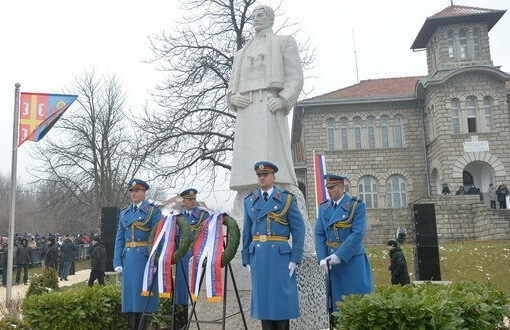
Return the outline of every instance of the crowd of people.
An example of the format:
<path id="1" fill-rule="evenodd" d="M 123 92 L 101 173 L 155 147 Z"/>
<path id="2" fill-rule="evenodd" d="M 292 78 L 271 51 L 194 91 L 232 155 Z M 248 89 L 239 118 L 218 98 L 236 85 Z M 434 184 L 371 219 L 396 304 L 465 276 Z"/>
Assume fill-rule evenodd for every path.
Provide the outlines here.
<path id="1" fill-rule="evenodd" d="M 497 209 L 497 204 L 499 205 L 499 209 L 507 209 L 507 203 L 506 198 L 510 193 L 508 189 L 505 184 L 501 184 L 496 188 L 491 182 L 487 190 L 487 196 L 490 202 L 490 207 L 493 209 Z M 465 189 L 464 185 L 461 185 L 455 193 L 457 195 L 479 195 L 480 201 L 484 201 L 484 195 L 482 191 L 474 185 L 470 185 L 468 189 Z M 443 189 L 442 194 L 446 195 L 450 193 L 447 183 L 443 183 Z"/>
<path id="2" fill-rule="evenodd" d="M 22 279 L 24 285 L 28 285 L 29 279 L 29 268 L 41 265 L 42 267 L 56 269 L 60 281 L 67 281 L 69 275 L 74 275 L 75 271 L 75 260 L 81 260 L 86 259 L 93 255 L 95 245 L 94 242 L 100 241 L 100 236 L 92 234 L 90 235 L 83 234 L 63 235 L 58 233 L 52 234 L 38 234 L 33 235 L 29 233 L 20 234 L 17 232 L 14 236 L 13 271 L 15 278 L 14 284 L 19 285 Z M 1 248 L 0 252 L 2 271 L 2 285 L 6 287 L 7 281 L 7 276 L 8 250 L 9 246 L 7 237 L 3 235 L 0 239 L 0 244 Z M 106 260 L 106 255 L 102 260 L 103 265 Z M 104 284 L 104 275 L 101 282 Z M 104 274 L 104 265 L 102 268 Z"/>

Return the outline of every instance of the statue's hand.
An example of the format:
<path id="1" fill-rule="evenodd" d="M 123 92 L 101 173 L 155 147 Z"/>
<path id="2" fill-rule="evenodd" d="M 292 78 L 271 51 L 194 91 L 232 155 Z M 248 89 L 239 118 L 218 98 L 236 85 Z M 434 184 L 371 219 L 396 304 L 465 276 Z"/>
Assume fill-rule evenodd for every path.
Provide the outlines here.
<path id="1" fill-rule="evenodd" d="M 240 94 L 235 94 L 230 97 L 230 103 L 234 106 L 238 108 L 245 108 L 249 105 L 250 101 L 250 99 Z"/>
<path id="2" fill-rule="evenodd" d="M 285 101 L 280 97 L 276 97 L 272 95 L 269 95 L 268 98 L 267 106 L 268 110 L 274 113 L 279 110 L 283 110 L 285 107 Z"/>

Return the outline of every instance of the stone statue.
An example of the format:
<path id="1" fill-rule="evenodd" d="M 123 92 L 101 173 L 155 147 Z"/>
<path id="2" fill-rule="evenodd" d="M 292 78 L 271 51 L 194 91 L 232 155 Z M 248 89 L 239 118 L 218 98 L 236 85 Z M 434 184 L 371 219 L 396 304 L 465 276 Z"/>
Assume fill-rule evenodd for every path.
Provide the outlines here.
<path id="1" fill-rule="evenodd" d="M 292 159 L 288 123 L 286 117 L 297 101 L 303 85 L 303 73 L 297 44 L 292 36 L 278 36 L 273 33 L 274 13 L 269 6 L 257 6 L 252 14 L 255 33 L 254 37 L 240 50 L 235 55 L 231 79 L 227 93 L 228 106 L 237 113 L 232 166 L 230 182 L 230 188 L 234 190 L 247 186 L 254 187 L 253 177 L 246 174 L 251 172 L 253 164 L 261 160 L 265 160 L 279 165 L 281 173 L 278 178 L 279 183 L 297 184 Z"/>
<path id="2" fill-rule="evenodd" d="M 303 260 L 297 271 L 300 311 L 301 317 L 290 320 L 291 329 L 322 329 L 327 327 L 328 320 L 325 299 L 324 277 L 315 256 L 314 239 L 303 194 L 298 187 L 292 159 L 288 123 L 286 117 L 297 101 L 303 85 L 303 73 L 297 45 L 292 36 L 281 36 L 273 34 L 274 12 L 269 6 L 257 6 L 252 13 L 255 35 L 243 48 L 236 53 L 234 60 L 232 74 L 227 93 L 227 102 L 231 110 L 237 112 L 230 184 L 231 189 L 237 191 L 231 215 L 238 220 L 241 228 L 243 219 L 243 199 L 258 186 L 251 173 L 253 164 L 261 160 L 269 161 L 279 166 L 277 186 L 290 192 L 296 196 L 298 206 L 304 219 L 306 230 Z M 249 277 L 239 259 L 237 276 L 246 276 L 239 282 L 241 287 L 249 286 Z"/>

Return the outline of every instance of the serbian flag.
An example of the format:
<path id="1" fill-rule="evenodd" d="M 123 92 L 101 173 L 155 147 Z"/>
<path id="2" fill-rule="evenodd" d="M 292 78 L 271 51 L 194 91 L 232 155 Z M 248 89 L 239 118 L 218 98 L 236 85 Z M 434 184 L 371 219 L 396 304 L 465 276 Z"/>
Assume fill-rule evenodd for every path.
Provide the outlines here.
<path id="1" fill-rule="evenodd" d="M 77 95 L 46 94 L 40 93 L 24 93 L 22 92 L 20 96 L 19 137 L 18 142 L 19 147 L 24 141 L 28 140 L 37 142 L 41 140 L 73 102 L 77 99 Z"/>
<path id="2" fill-rule="evenodd" d="M 315 191 L 317 211 L 318 213 L 318 205 L 319 205 L 329 198 L 329 196 L 325 187 L 325 181 L 324 176 L 326 173 L 325 155 L 314 153 L 313 155 L 314 161 L 314 165 Z"/>

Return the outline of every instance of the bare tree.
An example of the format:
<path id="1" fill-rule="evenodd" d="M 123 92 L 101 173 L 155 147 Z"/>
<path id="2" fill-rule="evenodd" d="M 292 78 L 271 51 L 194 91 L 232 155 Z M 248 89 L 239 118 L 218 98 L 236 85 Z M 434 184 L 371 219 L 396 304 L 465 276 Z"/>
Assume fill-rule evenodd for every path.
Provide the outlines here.
<path id="1" fill-rule="evenodd" d="M 162 33 L 151 38 L 151 47 L 155 62 L 159 63 L 159 69 L 168 74 L 166 80 L 158 85 L 155 95 L 158 105 L 164 110 L 144 114 L 144 128 L 151 138 L 151 152 L 164 156 L 154 167 L 161 177 L 171 180 L 174 185 L 177 180 L 196 180 L 213 185 L 218 178 L 219 169 L 230 170 L 236 114 L 228 110 L 225 97 L 235 52 L 245 44 L 252 34 L 249 17 L 256 0 L 181 0 L 181 7 L 189 14 L 176 24 L 175 30 L 170 34 Z M 302 59 L 305 68 L 311 64 L 314 55 L 306 43 L 300 46 Z M 278 30 L 284 29 L 294 33 L 297 25 L 286 19 Z M 227 176 L 222 176 L 225 181 Z"/>
<path id="2" fill-rule="evenodd" d="M 43 191 L 54 192 L 47 195 L 46 207 L 49 213 L 59 217 L 58 225 L 76 228 L 89 229 L 97 225 L 102 206 L 120 206 L 127 201 L 125 185 L 130 178 L 142 170 L 148 153 L 142 147 L 144 134 L 137 134 L 137 128 L 130 124 L 125 106 L 125 95 L 119 82 L 115 75 L 108 77 L 100 77 L 93 70 L 75 77 L 73 86 L 65 92 L 79 95 L 78 107 L 73 105 L 56 124 L 50 135 L 37 144 L 31 155 L 44 165 L 32 168 L 32 172 L 37 177 Z"/>

